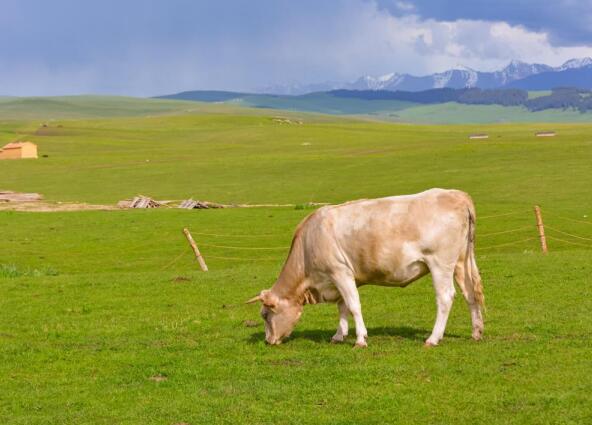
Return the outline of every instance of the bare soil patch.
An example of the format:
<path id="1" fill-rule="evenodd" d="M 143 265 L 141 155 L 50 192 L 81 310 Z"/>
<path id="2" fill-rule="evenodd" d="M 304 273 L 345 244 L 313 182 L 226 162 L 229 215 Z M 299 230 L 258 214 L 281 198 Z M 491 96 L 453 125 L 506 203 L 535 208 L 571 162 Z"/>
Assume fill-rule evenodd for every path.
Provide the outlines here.
<path id="1" fill-rule="evenodd" d="M 0 202 L 0 211 L 12 211 L 35 212 L 49 212 L 72 211 L 95 210 L 117 210 L 118 208 L 112 205 L 101 205 L 81 203 L 63 203 L 59 202 L 55 203 L 40 201 L 30 201 L 28 202 Z"/>

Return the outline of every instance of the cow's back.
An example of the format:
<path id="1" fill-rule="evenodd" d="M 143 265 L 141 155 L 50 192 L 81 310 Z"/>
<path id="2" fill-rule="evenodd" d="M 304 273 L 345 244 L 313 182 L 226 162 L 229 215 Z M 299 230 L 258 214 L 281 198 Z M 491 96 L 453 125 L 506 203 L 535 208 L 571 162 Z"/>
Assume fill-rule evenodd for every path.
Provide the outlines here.
<path id="1" fill-rule="evenodd" d="M 423 266 L 431 260 L 441 258 L 454 261 L 466 244 L 469 211 L 473 211 L 472 201 L 466 193 L 455 190 L 432 189 L 418 194 L 355 201 L 340 205 L 324 207 L 315 212 L 301 225 L 300 234 L 303 240 L 306 269 L 312 272 L 329 273 L 333 270 L 345 267 L 352 271 L 357 281 L 364 283 L 396 282 L 405 283 L 413 273 L 418 277 L 428 270 Z"/>

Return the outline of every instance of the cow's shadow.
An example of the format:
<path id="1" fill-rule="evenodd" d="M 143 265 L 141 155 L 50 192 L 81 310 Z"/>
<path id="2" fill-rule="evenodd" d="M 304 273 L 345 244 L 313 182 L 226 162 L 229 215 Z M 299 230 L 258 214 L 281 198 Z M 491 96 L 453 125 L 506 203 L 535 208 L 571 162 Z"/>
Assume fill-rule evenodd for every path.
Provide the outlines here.
<path id="1" fill-rule="evenodd" d="M 376 337 L 393 337 L 422 342 L 430 336 L 431 330 L 424 328 L 419 328 L 407 326 L 401 326 L 397 327 L 379 327 L 367 328 L 369 338 Z M 335 334 L 335 330 L 327 329 L 319 330 L 309 329 L 307 330 L 295 330 L 286 341 L 301 339 L 305 339 L 319 343 L 326 343 L 330 341 L 332 336 Z M 259 343 L 265 339 L 265 332 L 259 331 L 250 335 L 248 339 L 249 343 Z M 347 341 L 355 341 L 355 330 L 350 328 L 350 334 Z M 445 338 L 461 338 L 461 336 L 456 334 L 445 333 Z"/>

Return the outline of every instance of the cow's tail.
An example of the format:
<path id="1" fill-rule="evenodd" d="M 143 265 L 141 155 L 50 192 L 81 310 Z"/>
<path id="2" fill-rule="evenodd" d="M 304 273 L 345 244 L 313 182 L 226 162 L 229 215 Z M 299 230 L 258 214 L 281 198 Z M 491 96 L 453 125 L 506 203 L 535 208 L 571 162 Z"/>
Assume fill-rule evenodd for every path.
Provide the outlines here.
<path id="1" fill-rule="evenodd" d="M 471 201 L 468 206 L 468 233 L 467 250 L 465 258 L 465 269 L 468 278 L 466 284 L 471 284 L 473 289 L 475 299 L 480 306 L 485 309 L 483 289 L 481 278 L 475 259 L 475 238 L 476 216 L 474 206 Z"/>

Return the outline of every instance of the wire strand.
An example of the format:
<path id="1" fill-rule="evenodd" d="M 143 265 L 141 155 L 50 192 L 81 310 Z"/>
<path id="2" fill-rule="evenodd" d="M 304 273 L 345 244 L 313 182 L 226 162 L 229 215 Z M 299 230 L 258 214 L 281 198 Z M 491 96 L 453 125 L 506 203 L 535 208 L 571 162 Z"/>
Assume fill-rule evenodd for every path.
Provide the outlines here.
<path id="1" fill-rule="evenodd" d="M 513 215 L 526 212 L 523 210 L 518 210 L 520 211 L 515 211 L 507 213 L 499 214 L 495 215 L 483 216 L 477 216 L 478 221 L 479 220 L 493 218 L 505 216 Z"/>
<path id="2" fill-rule="evenodd" d="M 229 246 L 210 244 L 200 243 L 200 246 L 207 247 L 226 249 L 247 250 L 286 250 L 290 248 L 288 247 L 245 247 Z"/>
<path id="3" fill-rule="evenodd" d="M 286 235 L 274 234 L 251 235 L 247 235 L 233 234 L 235 235 L 227 234 L 222 234 L 206 233 L 192 232 L 192 235 L 208 236 L 217 237 L 249 238 L 270 237 L 279 237 L 284 236 Z"/>
<path id="4" fill-rule="evenodd" d="M 491 246 L 485 247 L 479 247 L 475 249 L 479 250 L 482 250 L 495 248 L 499 247 L 512 245 L 537 239 L 536 237 L 529 237 L 531 238 L 522 239 L 522 240 L 505 243 Z"/>
<path id="5" fill-rule="evenodd" d="M 557 241 L 573 245 L 580 246 L 592 249 L 592 245 L 584 244 L 571 241 L 569 241 L 559 238 L 549 235 L 548 234 L 547 238 Z"/>
<path id="6" fill-rule="evenodd" d="M 592 225 L 592 221 L 588 221 L 580 220 L 562 216 L 556 214 L 551 212 L 550 214 L 547 212 L 545 212 L 545 215 L 549 215 L 552 217 L 553 217 L 569 221 L 581 223 L 585 224 Z"/>
<path id="7" fill-rule="evenodd" d="M 174 264 L 177 263 L 180 258 L 182 258 L 183 255 L 187 255 L 188 252 L 187 249 L 184 249 L 181 253 L 161 269 L 163 271 L 167 269 Z"/>
<path id="8" fill-rule="evenodd" d="M 563 234 L 564 235 L 579 239 L 590 241 L 592 241 L 592 238 L 583 237 L 559 230 L 547 225 L 545 225 L 545 229 L 546 229 Z"/>
<path id="9" fill-rule="evenodd" d="M 509 230 L 484 234 L 478 234 L 477 237 L 485 237 L 510 233 L 516 232 L 528 229 L 533 230 L 536 228 L 533 226 L 525 226 L 525 227 Z"/>
<path id="10" fill-rule="evenodd" d="M 212 258 L 215 259 L 229 260 L 240 261 L 276 261 L 279 259 L 277 258 L 250 258 L 230 257 L 209 255 L 208 255 L 207 256 L 208 259 Z"/>

